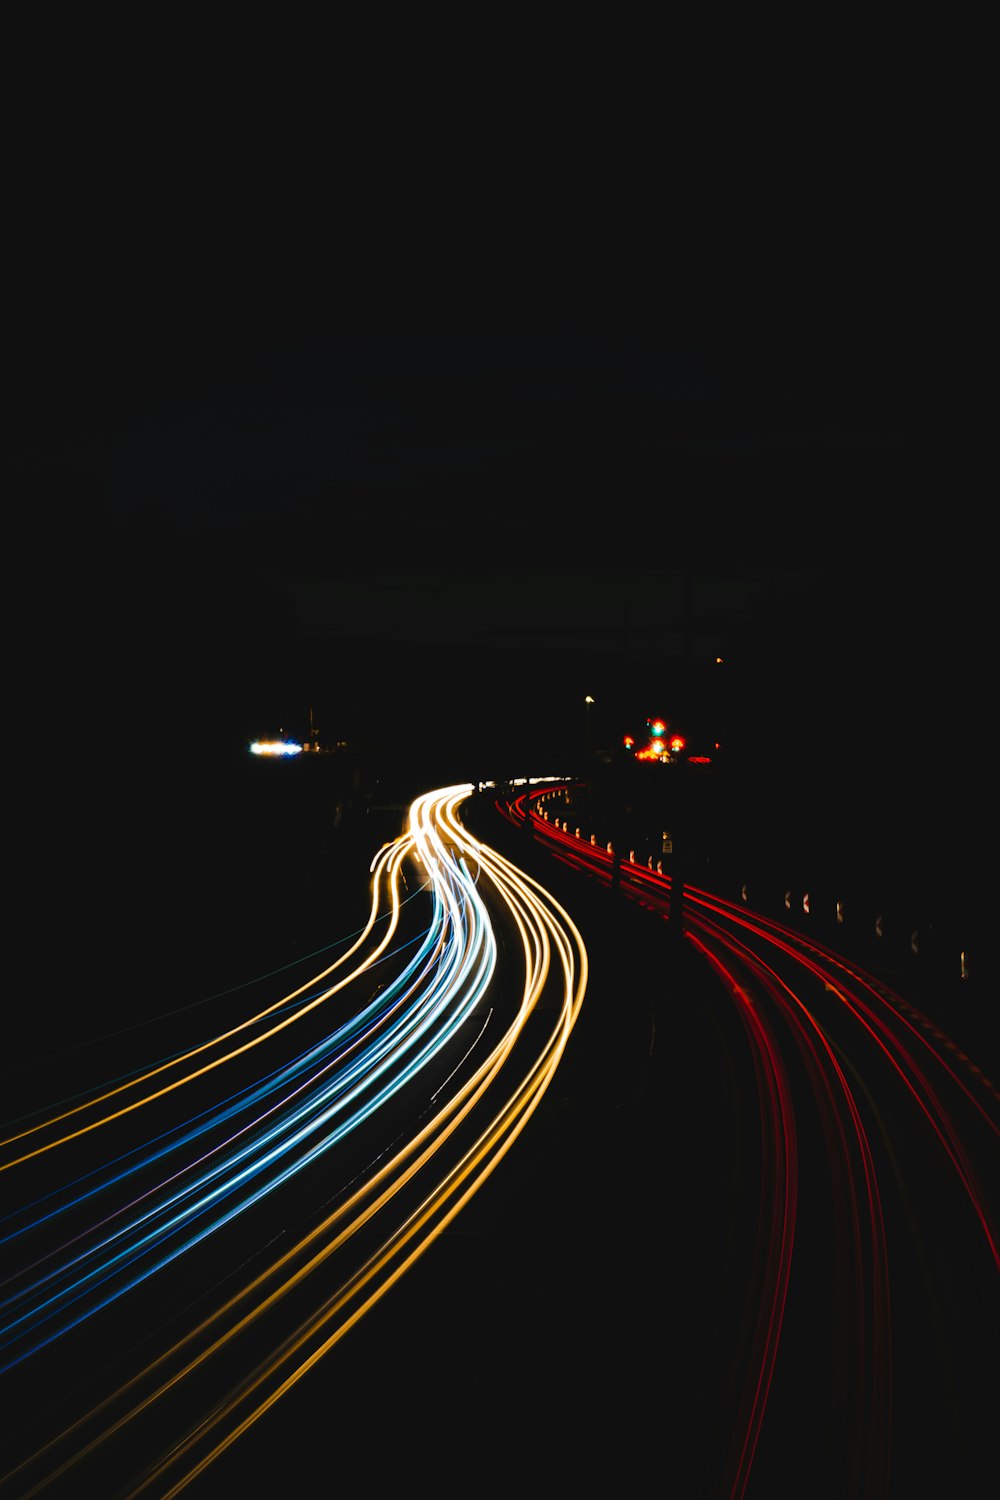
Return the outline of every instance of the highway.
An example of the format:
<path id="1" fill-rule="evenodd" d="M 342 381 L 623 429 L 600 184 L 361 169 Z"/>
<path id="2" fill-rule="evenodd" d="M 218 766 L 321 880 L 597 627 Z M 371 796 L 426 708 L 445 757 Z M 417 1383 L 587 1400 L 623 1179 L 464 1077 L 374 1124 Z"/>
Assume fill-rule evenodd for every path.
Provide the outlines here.
<path id="1" fill-rule="evenodd" d="M 572 787 L 546 782 L 511 789 L 463 782 L 415 797 L 398 834 L 371 853 L 368 916 L 317 955 L 176 1018 L 171 1028 L 130 1033 L 76 1087 L 5 1117 L 0 1154 L 3 1219 L 0 1375 L 6 1420 L 0 1495 L 205 1495 L 304 1488 L 324 1469 L 333 1485 L 368 1470 L 376 1487 L 412 1484 L 455 1495 L 485 1483 L 718 1497 L 829 1496 L 833 1500 L 970 1494 L 993 1461 L 1000 1271 L 1000 1107 L 993 1058 L 967 1056 L 936 1019 L 880 978 L 786 924 L 688 885 L 679 921 L 668 874 L 631 863 L 571 825 Z"/>
<path id="2" fill-rule="evenodd" d="M 468 838 L 455 812 L 471 788 L 455 786 L 415 799 L 404 832 L 372 859 L 369 920 L 328 965 L 233 1023 L 168 1057 L 138 1060 L 130 1071 L 6 1127 L 0 1164 L 5 1190 L 1 1376 L 17 1449 L 6 1443 L 3 1493 L 177 1494 L 207 1470 L 331 1351 L 427 1250 L 486 1181 L 518 1137 L 553 1079 L 586 990 L 586 952 L 572 922 L 510 864 Z M 508 932 L 501 963 L 497 935 L 499 908 Z"/>
<path id="3" fill-rule="evenodd" d="M 586 877 L 605 897 L 660 928 L 660 945 L 675 948 L 673 1006 L 658 1006 L 660 1054 L 691 1027 L 675 1003 L 697 1006 L 710 1026 L 685 1068 L 668 1071 L 675 1096 L 666 1116 L 697 1159 L 686 1188 L 701 1206 L 689 1221 L 722 1238 L 679 1281 L 707 1310 L 684 1327 L 690 1346 L 684 1368 L 703 1370 L 702 1394 L 676 1432 L 704 1429 L 703 1464 L 679 1469 L 693 1494 L 770 1496 L 800 1493 L 838 1497 L 974 1494 L 995 1465 L 995 1418 L 1000 1390 L 991 1351 L 1000 1332 L 1000 1105 L 994 1057 L 970 1057 L 935 1021 L 890 985 L 795 928 L 686 884 L 672 939 L 669 860 L 639 864 L 580 829 L 571 794 L 559 786 L 509 790 L 497 804 L 534 854 Z M 705 1161 L 714 1159 L 716 1175 L 707 1187 L 699 1178 Z M 647 946 L 637 968 L 654 975 Z"/>

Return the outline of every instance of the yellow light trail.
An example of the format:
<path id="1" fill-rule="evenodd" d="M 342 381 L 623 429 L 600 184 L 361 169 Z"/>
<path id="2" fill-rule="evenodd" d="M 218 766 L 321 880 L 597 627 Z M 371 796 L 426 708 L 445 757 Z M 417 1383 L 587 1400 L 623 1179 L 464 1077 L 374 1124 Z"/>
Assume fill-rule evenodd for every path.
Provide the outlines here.
<path id="1" fill-rule="evenodd" d="M 326 1002 L 356 980 L 387 952 L 398 927 L 403 899 L 400 893 L 400 874 L 404 859 L 415 852 L 412 832 L 381 848 L 370 866 L 372 899 L 367 923 L 350 948 L 331 965 L 267 1007 L 219 1035 L 120 1083 L 0 1141 L 0 1151 L 48 1132 L 48 1138 L 4 1159 L 0 1156 L 0 1173 L 105 1126 L 162 1098 L 272 1039 Z M 388 926 L 374 948 L 347 974 L 261 1033 L 232 1047 L 233 1041 L 292 1004 L 358 954 L 375 929 L 383 914 L 383 881 L 387 887 L 389 901 Z M 139 1097 L 100 1113 L 102 1107 L 177 1071 L 181 1075 L 153 1087 Z M 184 1066 L 215 1051 L 220 1053 L 181 1073 Z M 98 1117 L 60 1129 L 90 1112 L 97 1112 Z"/>
<path id="2" fill-rule="evenodd" d="M 172 1436 L 160 1458 L 148 1457 L 129 1494 L 176 1495 L 205 1470 L 305 1376 L 423 1255 L 479 1190 L 521 1134 L 555 1075 L 582 1006 L 589 976 L 586 949 L 575 923 L 545 890 L 496 852 L 472 838 L 460 823 L 459 808 L 472 789 L 462 785 L 426 794 L 411 807 L 408 832 L 385 867 L 397 872 L 404 854 L 416 860 L 453 914 L 469 928 L 488 917 L 487 907 L 505 911 L 518 932 L 523 973 L 513 1018 L 481 1059 L 453 1072 L 431 1118 L 337 1208 L 212 1313 L 6 1476 L 26 1481 L 44 1462 L 53 1465 L 18 1495 L 28 1500 L 114 1445 L 144 1417 L 162 1408 L 184 1383 L 207 1373 L 211 1361 L 267 1317 L 368 1225 L 379 1225 L 379 1243 L 289 1331 L 227 1392 L 212 1391 L 207 1415 Z M 560 997 L 547 1028 L 526 1047 L 525 1028 L 538 1015 L 541 996 L 554 988 Z M 416 1184 L 421 1195 L 414 1206 L 402 1190 Z"/>

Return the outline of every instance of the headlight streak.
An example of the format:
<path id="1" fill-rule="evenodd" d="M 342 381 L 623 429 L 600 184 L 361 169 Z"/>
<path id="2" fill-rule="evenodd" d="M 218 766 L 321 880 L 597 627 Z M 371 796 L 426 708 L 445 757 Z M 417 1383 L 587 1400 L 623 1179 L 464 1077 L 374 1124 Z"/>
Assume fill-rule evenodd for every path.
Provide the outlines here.
<path id="1" fill-rule="evenodd" d="M 147 1029 L 152 1026 L 175 1022 L 178 1017 L 202 1010 L 271 979 L 291 969 L 301 970 L 306 963 L 322 954 L 355 942 L 358 936 L 357 932 L 327 944 L 306 959 L 298 958 L 268 973 L 229 987 L 174 1010 L 140 1020 L 113 1032 L 91 1038 L 89 1046 L 101 1046 Z M 48 1120 L 54 1118 L 53 1109 L 58 1108 L 60 1118 L 66 1118 L 71 1109 L 92 1097 L 89 1088 L 61 1100 L 58 1106 L 41 1106 L 19 1117 L 9 1119 L 5 1128 L 12 1131 L 15 1126 L 22 1127 L 20 1137 L 10 1136 L 4 1144 L 26 1136 L 28 1123 L 40 1114 Z M 149 1063 L 115 1078 L 106 1080 L 103 1086 L 106 1097 L 109 1090 L 128 1087 L 140 1073 L 148 1075 Z M 159 1059 L 161 1064 L 169 1065 L 188 1053 L 188 1048 L 180 1048 L 168 1057 Z M 303 1003 L 301 998 L 290 1002 L 287 1008 L 292 1009 Z M 407 901 L 416 900 L 418 892 L 408 897 Z M 306 1001 L 316 997 L 304 995 Z M 379 920 L 383 922 L 388 919 L 383 915 Z M 281 1014 L 280 1008 L 274 1013 Z"/>
<path id="2" fill-rule="evenodd" d="M 460 1031 L 482 1002 L 496 964 L 496 939 L 479 889 L 485 884 L 506 907 L 520 935 L 524 969 L 522 996 L 514 1020 L 478 1064 L 466 1046 L 468 1062 L 449 1069 L 451 1083 L 435 1082 L 430 1118 L 395 1153 L 364 1178 L 331 1213 L 222 1305 L 10 1471 L 2 1482 L 31 1483 L 18 1497 L 38 1493 L 104 1450 L 187 1382 L 205 1378 L 211 1361 L 270 1314 L 363 1229 L 396 1214 L 358 1267 L 349 1268 L 339 1290 L 328 1295 L 225 1396 L 212 1395 L 206 1414 L 136 1481 L 135 1495 L 175 1474 L 161 1494 L 175 1494 L 231 1444 L 347 1333 L 450 1224 L 519 1137 L 553 1077 L 582 1004 L 587 978 L 586 952 L 576 927 L 546 893 L 499 856 L 468 837 L 456 813 L 471 787 L 463 786 L 429 794 L 413 803 L 406 838 L 380 864 L 379 871 L 393 888 L 405 853 L 420 863 L 427 876 L 434 906 L 434 963 L 422 965 L 419 976 L 427 1018 L 418 1021 L 407 1008 L 408 1077 Z M 553 954 L 562 976 L 562 999 L 557 1019 L 542 1042 L 527 1050 L 523 1038 L 543 991 L 551 988 Z M 192 1184 L 185 1193 L 170 1196 L 154 1212 L 167 1213 L 197 1189 Z M 393 1090 L 376 1084 L 372 1108 Z M 79 1137 L 66 1131 L 45 1150 Z M 313 1160 L 329 1146 L 326 1137 L 307 1157 Z M 411 1190 L 428 1177 L 415 1206 Z M 371 1093 L 374 1081 L 368 1076 L 357 1087 Z M 473 1124 L 486 1108 L 487 1123 Z M 380 1054 L 374 1072 L 387 1065 Z"/>
<path id="3" fill-rule="evenodd" d="M 400 841 L 399 846 L 386 846 L 372 863 L 373 903 L 367 924 L 350 949 L 319 975 L 254 1016 L 216 1037 L 28 1128 L 0 1141 L 0 1151 L 43 1131 L 54 1132 L 54 1138 L 0 1162 L 0 1173 L 108 1124 L 159 1099 L 263 1043 L 329 999 L 371 966 L 386 952 L 398 926 L 400 905 L 398 886 L 400 861 L 410 852 L 409 841 Z M 137 1088 L 213 1049 L 225 1048 L 232 1039 L 283 1010 L 315 984 L 332 974 L 358 952 L 376 925 L 378 918 L 379 874 L 388 878 L 392 905 L 387 931 L 376 947 L 350 974 L 293 1010 L 286 1018 L 250 1041 L 226 1050 L 219 1056 L 127 1104 L 123 1104 L 89 1122 L 58 1134 L 63 1123 L 86 1110 L 99 1111 L 106 1103 L 129 1090 Z"/>
<path id="4" fill-rule="evenodd" d="M 509 905 L 522 934 L 529 973 L 518 1021 L 463 1093 L 479 1080 L 469 1107 L 483 1096 L 540 996 L 549 972 L 549 939 L 555 939 L 563 960 L 564 984 L 561 1014 L 544 1047 L 499 1113 L 450 1173 L 438 1183 L 413 1215 L 390 1237 L 348 1285 L 283 1347 L 281 1359 L 297 1356 L 328 1322 L 344 1313 L 350 1298 L 358 1295 L 375 1279 L 374 1291 L 329 1336 L 184 1476 L 183 1482 L 163 1494 L 174 1496 L 257 1420 L 322 1358 L 443 1232 L 495 1168 L 526 1125 L 554 1075 L 579 1012 L 586 986 L 586 960 L 581 938 L 565 912 L 552 902 L 557 921 L 533 893 L 543 891 L 495 855 L 478 846 L 489 874 Z M 164 1465 L 173 1464 L 268 1380 L 274 1380 L 279 1362 L 273 1357 L 235 1390 L 231 1401 L 165 1457 Z M 393 1267 L 393 1262 L 414 1238 L 416 1246 Z M 450 1134 L 459 1122 L 456 1118 L 446 1132 Z M 532 956 L 529 947 L 543 940 Z M 574 988 L 573 980 L 578 967 L 581 972 Z M 131 1493 L 140 1494 L 146 1486 L 141 1485 Z M 545 926 L 532 926 L 541 918 Z M 159 1468 L 149 1478 L 159 1477 Z"/>
<path id="5" fill-rule="evenodd" d="M 193 1117 L 188 1131 L 179 1134 L 170 1130 L 146 1143 L 152 1149 L 161 1139 L 167 1144 L 139 1158 L 139 1148 L 131 1148 L 120 1156 L 64 1185 L 61 1191 L 76 1191 L 92 1178 L 99 1178 L 97 1184 L 78 1194 L 71 1200 L 50 1208 L 39 1218 L 25 1221 L 8 1234 L 0 1236 L 1 1245 L 52 1220 L 71 1206 L 76 1206 L 167 1156 L 206 1133 L 213 1126 L 235 1116 L 249 1104 L 266 1100 L 278 1084 L 295 1080 L 310 1063 L 327 1057 L 337 1045 L 357 1047 L 371 1034 L 371 1030 L 385 1014 L 385 1010 L 377 1011 L 374 1004 L 351 1018 L 328 1037 L 291 1062 L 229 1096 L 220 1107 L 212 1107 Z M 57 1193 L 49 1193 L 43 1198 L 22 1206 L 18 1212 L 22 1215 L 51 1203 Z M 107 1175 L 108 1169 L 131 1159 L 133 1163 L 116 1175 Z M 331 1055 L 324 1065 L 324 1071 L 335 1065 L 346 1053 Z M 7 1223 L 17 1215 L 13 1212 L 0 1217 L 0 1226 Z M 367 1030 L 361 1030 L 366 1023 L 370 1023 Z M 384 989 L 379 999 L 386 998 Z"/>
<path id="6" fill-rule="evenodd" d="M 144 1254 L 156 1256 L 128 1280 L 116 1280 L 112 1293 L 91 1303 L 82 1316 L 90 1316 L 215 1231 L 335 1145 L 404 1084 L 449 1039 L 468 1012 L 464 1007 L 451 1019 L 444 1013 L 450 995 L 465 994 L 465 1007 L 475 1003 L 492 970 L 490 954 L 474 968 L 441 933 L 455 932 L 462 914 L 454 890 L 435 892 L 436 918 L 420 953 L 401 977 L 400 1015 L 357 1058 L 348 1061 L 324 1088 L 313 1086 L 296 1109 L 288 1111 L 286 1097 L 275 1105 L 285 1111 L 266 1132 L 258 1115 L 243 1130 L 247 1143 L 238 1147 L 239 1136 L 228 1136 L 216 1150 L 221 1159 L 173 1193 L 166 1192 L 171 1179 L 157 1187 L 155 1206 L 60 1265 L 1 1305 L 27 1308 L 4 1324 L 1 1347 L 7 1347 L 139 1261 Z M 196 1221 L 247 1186 L 253 1189 L 197 1230 Z M 277 1164 L 322 1131 L 321 1140 L 276 1171 Z M 38 1341 L 12 1356 L 13 1365 L 42 1346 Z M 333 1129 L 332 1122 L 355 1101 L 360 1107 Z M 52 1337 L 77 1325 L 81 1318 L 67 1318 Z M 46 1298 L 42 1294 L 57 1276 L 62 1288 Z M 183 1234 L 184 1238 L 163 1254 L 171 1238 Z M 438 962 L 430 964 L 432 940 Z M 208 1158 L 204 1157 L 189 1166 L 191 1172 Z"/>
<path id="7" fill-rule="evenodd" d="M 805 935 L 685 883 L 684 938 L 715 968 L 741 1013 L 758 1077 L 763 1164 L 771 1163 L 772 1216 L 762 1201 L 758 1230 L 777 1234 L 778 1264 L 755 1271 L 750 1296 L 761 1298 L 762 1313 L 741 1405 L 734 1414 L 729 1494 L 743 1494 L 762 1426 L 784 1301 L 782 1287 L 793 1216 L 776 1232 L 782 1170 L 793 1170 L 794 1120 L 785 1113 L 788 1100 L 773 1032 L 762 1029 L 765 1004 L 789 1025 L 803 1061 L 823 1130 L 836 1193 L 835 1226 L 842 1232 L 838 1262 L 845 1306 L 850 1309 L 850 1371 L 841 1383 L 851 1409 L 842 1415 L 836 1462 L 844 1464 L 844 1494 L 887 1494 L 891 1467 L 893 1392 L 893 1325 L 890 1313 L 890 1252 L 875 1157 L 840 1038 L 846 1021 L 854 1023 L 925 1119 L 974 1215 L 995 1275 L 1000 1270 L 994 1192 L 987 1191 L 971 1157 L 972 1128 L 986 1130 L 986 1153 L 993 1152 L 1000 1132 L 1000 1096 L 991 1082 L 949 1039 L 888 987 Z M 530 818 L 535 841 L 549 855 L 607 885 L 616 871 L 612 853 L 571 835 L 534 811 L 530 794 L 497 806 L 515 824 Z M 617 872 L 623 897 L 669 920 L 671 878 L 620 860 Z M 863 1094 L 883 1140 L 890 1169 L 900 1186 L 903 1163 L 867 1089 Z M 958 1109 L 975 1112 L 963 1135 Z M 920 1231 L 910 1218 L 909 1233 L 917 1240 Z"/>
<path id="8" fill-rule="evenodd" d="M 384 1057 L 387 1052 L 387 1044 L 383 1041 L 379 1041 L 378 1045 L 375 1049 L 369 1050 L 369 1055 L 367 1055 L 367 1067 L 369 1067 L 369 1079 L 365 1080 L 368 1083 L 372 1082 L 372 1079 L 376 1079 L 383 1070 L 384 1072 L 384 1065 L 380 1068 L 374 1066 Z M 385 996 L 382 994 L 376 1002 L 363 1013 L 351 1020 L 351 1024 L 350 1022 L 347 1028 L 341 1030 L 350 1032 L 352 1028 L 356 1030 L 365 1019 L 375 1013 L 376 1007 L 381 1008 L 383 1014 L 385 1011 Z M 385 859 L 390 859 L 390 868 L 391 880 L 393 880 L 393 886 L 396 886 L 397 881 L 396 878 L 399 872 L 400 864 L 399 858 L 396 857 L 399 850 L 388 847 L 382 851 L 382 862 L 385 862 Z M 355 1089 L 355 1094 L 349 1095 L 345 1093 L 345 1083 L 351 1083 L 361 1075 L 358 1072 L 358 1065 L 356 1061 L 355 1063 L 346 1073 L 341 1075 L 339 1080 L 340 1092 L 345 1095 L 345 1098 L 353 1098 L 361 1092 Z M 423 962 L 424 968 L 426 967 L 429 956 L 430 938 L 424 939 L 423 951 L 421 949 L 421 957 L 406 970 L 397 982 L 397 984 L 402 984 L 406 977 L 413 974 L 417 968 L 417 963 Z M 3 1304 L 4 1309 L 9 1308 L 13 1301 L 15 1304 L 24 1305 L 25 1299 L 30 1299 L 33 1294 L 39 1292 L 39 1286 L 43 1286 L 47 1280 L 51 1280 L 51 1273 L 49 1277 L 43 1278 L 42 1283 L 35 1287 L 28 1287 L 27 1292 L 20 1292 L 17 1299 L 7 1299 L 6 1304 Z M 409 1040 L 412 1044 L 412 1039 L 421 1031 L 426 1030 L 426 1023 L 418 1029 L 411 1016 L 407 1017 L 405 1012 L 403 1014 L 406 1018 L 405 1025 L 409 1033 Z M 380 954 L 385 953 L 385 951 L 394 929 L 394 925 L 390 926 L 390 930 L 380 944 L 376 953 Z M 366 932 L 370 932 L 375 924 L 376 911 L 378 907 L 375 900 L 372 907 L 372 916 L 370 916 L 369 923 L 367 926 Z M 343 987 L 346 982 L 346 980 L 331 989 L 326 990 L 318 999 L 326 999 L 335 992 Z M 439 975 L 442 972 L 448 972 L 443 968 L 439 969 L 432 969 L 433 983 L 435 986 L 439 986 Z M 404 1070 L 400 1069 L 399 1077 L 397 1075 L 396 1086 L 401 1086 L 408 1076 L 408 1070 Z M 8 1323 L 5 1326 L 8 1336 L 12 1330 L 18 1328 L 19 1323 L 22 1323 L 22 1320 L 14 1319 L 12 1323 Z M 324 1044 L 324 1049 L 326 1050 L 330 1049 L 331 1041 L 336 1041 L 342 1034 L 342 1032 L 338 1031 L 333 1033 L 333 1037 Z M 73 1264 L 71 1261 L 69 1265 L 63 1264 L 60 1269 L 60 1274 L 64 1276 L 68 1274 L 73 1268 Z M 51 1142 L 48 1149 L 55 1145 L 66 1145 L 67 1140 L 73 1139 L 73 1137 L 65 1136 L 61 1140 L 57 1140 L 57 1142 Z M 358 974 L 368 968 L 373 959 L 369 959 L 362 963 L 358 968 Z M 156 1213 L 162 1215 L 165 1210 L 169 1205 L 169 1203 L 163 1203 L 161 1199 L 159 1207 Z M 75 1285 L 75 1294 L 70 1301 L 75 1301 L 76 1297 L 81 1289 L 81 1284 L 77 1283 Z M 235 1031 L 243 1031 L 247 1025 L 252 1025 L 253 1020 L 259 1020 L 259 1017 L 253 1017 L 252 1022 L 246 1023 L 240 1028 L 235 1029 Z M 96 1256 L 97 1252 L 104 1247 L 90 1248 L 90 1257 Z M 310 989 L 317 981 L 309 981 L 309 986 L 305 986 L 300 991 L 294 993 L 303 993 L 303 990 Z M 188 1130 L 181 1134 L 181 1139 L 190 1139 L 190 1134 Z M 226 1110 L 223 1110 L 223 1112 L 216 1116 L 216 1119 L 226 1119 Z M 141 1163 L 143 1166 L 153 1159 L 147 1155 Z M 427 1003 L 427 999 L 424 995 L 421 999 L 420 1004 L 426 1007 Z M 52 1214 L 51 1208 L 45 1216 L 45 1220 L 51 1220 Z M 401 1049 L 397 1056 L 397 1060 L 402 1059 L 405 1054 Z M 259 1128 L 260 1121 L 252 1122 L 252 1128 Z M 397 914 L 397 910 L 396 901 L 394 901 L 393 914 L 395 917 Z M 106 1094 L 100 1096 L 96 1103 L 103 1103 L 103 1098 L 106 1098 Z M 350 1124 L 354 1124 L 362 1117 L 358 1114 Z M 360 940 L 357 945 L 356 943 L 351 951 L 357 951 L 360 946 Z M 55 1253 L 50 1253 L 44 1258 L 47 1260 L 51 1260 Z M 27 1229 L 31 1229 L 31 1227 L 36 1227 L 39 1221 L 36 1221 L 36 1224 L 27 1224 Z M 376 861 L 373 861 L 373 868 L 378 867 L 378 856 L 376 856 Z M 266 1014 L 270 1014 L 277 1007 L 269 1007 Z M 192 1050 L 196 1053 L 205 1051 L 205 1047 L 201 1047 L 201 1049 Z M 433 995 L 438 992 L 435 990 L 430 990 L 430 994 L 433 1002 Z M 395 1034 L 397 1038 L 401 1035 L 405 1036 L 405 1032 L 402 1034 L 398 1030 Z M 340 963 L 344 960 L 340 960 L 332 968 L 339 968 Z M 368 1104 L 366 1112 L 373 1108 L 373 1104 Z M 64 1206 L 79 1206 L 79 1199 L 77 1204 L 75 1205 L 71 1202 L 67 1205 Z M 480 975 L 480 983 L 484 983 L 484 975 Z M 130 1226 L 130 1230 L 135 1230 L 135 1223 Z M 19 1161 L 29 1160 L 31 1158 L 19 1158 Z M 7 1163 L 6 1166 L 12 1166 L 19 1163 Z M 120 1176 L 117 1178 L 111 1179 L 111 1181 L 120 1181 Z M 118 1214 L 124 1213 L 124 1209 L 118 1209 Z M 187 1193 L 188 1194 L 192 1193 L 192 1188 L 188 1188 Z M 412 1063 L 409 1067 L 409 1074 L 412 1070 Z M 186 1056 L 191 1056 L 194 1054 L 188 1052 Z M 76 1241 L 79 1241 L 80 1235 L 76 1236 Z M 396 889 L 393 889 L 393 895 L 396 895 Z M 150 1077 L 150 1074 L 146 1073 L 144 1077 Z M 139 1101 L 139 1103 L 147 1103 L 147 1101 Z M 99 1124 L 103 1124 L 103 1120 L 96 1123 Z M 428 931 L 433 933 L 433 927 Z M 268 1035 L 273 1035 L 273 1032 L 268 1032 Z M 261 1149 L 258 1144 L 255 1149 Z M 297 1014 L 304 1014 L 304 1010 Z M 19 1139 L 19 1137 L 13 1137 L 14 1140 Z M 13 1237 L 11 1236 L 7 1236 L 7 1240 Z M 228 1032 L 230 1033 L 225 1035 L 232 1035 L 232 1032 Z M 181 1080 L 181 1082 L 187 1082 L 187 1080 Z M 96 1226 L 96 1229 L 100 1229 L 100 1226 Z M 159 1073 L 160 1070 L 153 1070 Z M 385 1090 L 382 1096 L 385 1097 Z M 438 901 L 438 896 L 434 898 Z M 279 1001 L 279 1005 L 284 1003 Z M 313 1008 L 311 1003 L 309 1008 Z M 9 1338 L 7 1338 L 7 1343 L 9 1343 Z M 324 971 L 328 973 L 332 971 Z M 406 998 L 404 994 L 402 998 Z M 448 1040 L 446 1036 L 444 1040 Z M 315 1100 L 313 1100 L 313 1104 L 315 1104 Z M 35 1127 L 39 1129 L 43 1127 Z M 228 1161 L 232 1161 L 231 1157 Z M 107 1180 L 109 1179 L 105 1179 L 105 1185 Z M 159 1191 L 163 1191 L 161 1187 Z M 98 1190 L 90 1190 L 94 1192 Z M 439 940 L 436 938 L 435 942 Z"/>

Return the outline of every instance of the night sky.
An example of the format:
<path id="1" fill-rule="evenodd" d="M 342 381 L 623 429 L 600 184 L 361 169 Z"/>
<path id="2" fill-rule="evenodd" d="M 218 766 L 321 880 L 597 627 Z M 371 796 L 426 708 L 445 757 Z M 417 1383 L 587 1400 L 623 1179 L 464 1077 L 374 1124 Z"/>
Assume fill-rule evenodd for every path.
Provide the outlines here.
<path id="1" fill-rule="evenodd" d="M 35 193 L 23 240 L 9 345 L 17 381 L 9 406 L 14 496 L 7 572 L 18 624 L 9 695 L 33 758 L 58 781 L 70 747 L 112 816 L 125 745 L 178 781 L 195 758 L 228 757 L 261 733 L 306 733 L 311 711 L 321 736 L 420 755 L 427 777 L 495 775 L 498 762 L 545 770 L 579 746 L 589 693 L 597 742 L 615 744 L 630 721 L 654 713 L 694 720 L 742 761 L 805 783 L 848 784 L 894 806 L 893 818 L 957 838 L 980 797 L 992 611 L 986 519 L 972 462 L 973 436 L 954 415 L 961 370 L 936 342 L 940 305 L 902 226 L 886 233 L 895 204 L 875 165 L 845 218 L 821 177 L 779 217 L 750 221 L 744 199 L 664 243 L 637 228 L 600 261 L 532 238 L 527 220 L 401 257 L 399 236 L 313 235 L 265 201 L 231 214 L 205 161 L 185 193 L 158 195 L 156 170 L 130 180 L 135 197 Z M 704 668 L 718 653 L 725 665 L 706 689 Z"/>
<path id="2" fill-rule="evenodd" d="M 830 98 L 807 67 L 769 102 L 684 105 L 672 130 L 643 90 L 610 122 L 594 100 L 516 149 L 501 111 L 481 138 L 444 118 L 441 150 L 427 154 L 377 92 L 333 124 L 283 78 L 272 95 L 241 98 L 201 119 L 199 87 L 180 112 L 168 70 L 169 107 L 145 115 L 158 78 L 119 77 L 101 108 L 63 73 L 53 109 L 32 108 L 14 171 L 6 349 L 13 377 L 7 407 L 12 490 L 8 576 L 19 636 L 10 693 L 26 736 L 53 748 L 92 733 L 137 739 L 147 754 L 177 735 L 211 746 L 316 712 L 321 731 L 355 737 L 407 725 L 432 745 L 502 733 L 515 756 L 555 744 L 586 692 L 629 713 L 634 663 L 640 711 L 672 711 L 642 679 L 646 661 L 668 690 L 685 597 L 702 625 L 692 650 L 726 655 L 771 734 L 793 707 L 818 754 L 832 718 L 838 739 L 863 725 L 875 760 L 936 741 L 968 760 L 984 721 L 975 699 L 989 656 L 989 532 L 974 463 L 976 407 L 962 402 L 977 333 L 962 329 L 962 218 L 953 216 L 973 155 L 948 152 L 935 110 L 905 105 L 896 51 L 888 91 L 877 52 L 852 61 L 849 109 L 838 68 Z M 542 664 L 554 652 L 564 683 Z"/>
<path id="3" fill-rule="evenodd" d="M 637 676 L 635 712 L 671 712 L 657 697 L 657 678 L 669 689 L 679 657 L 700 662 L 720 653 L 775 736 L 818 733 L 813 747 L 859 733 L 874 756 L 975 755 L 989 627 L 983 528 L 921 363 L 872 300 L 848 319 L 817 301 L 732 325 L 709 304 L 660 331 L 595 324 L 522 333 L 350 331 L 274 299 L 214 301 L 211 282 L 161 297 L 154 285 L 127 281 L 110 302 L 42 302 L 23 322 L 13 455 L 20 502 L 11 580 L 20 603 L 26 673 L 16 696 L 32 735 L 72 736 L 86 725 L 153 743 L 169 737 L 304 732 L 309 710 L 329 736 L 391 732 L 395 703 L 422 737 L 503 734 L 515 751 L 554 744 L 588 691 L 605 706 Z"/>

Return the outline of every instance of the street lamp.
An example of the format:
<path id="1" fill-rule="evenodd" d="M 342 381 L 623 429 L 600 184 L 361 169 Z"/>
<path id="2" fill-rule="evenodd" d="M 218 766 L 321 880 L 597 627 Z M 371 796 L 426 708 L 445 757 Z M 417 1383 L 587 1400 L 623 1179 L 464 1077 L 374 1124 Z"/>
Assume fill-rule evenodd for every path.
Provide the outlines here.
<path id="1" fill-rule="evenodd" d="M 590 753 L 590 712 L 591 706 L 595 701 L 593 697 L 588 694 L 585 698 L 585 753 L 588 757 Z"/>

